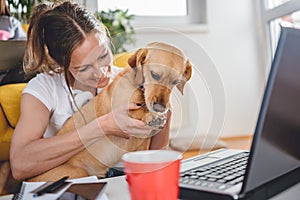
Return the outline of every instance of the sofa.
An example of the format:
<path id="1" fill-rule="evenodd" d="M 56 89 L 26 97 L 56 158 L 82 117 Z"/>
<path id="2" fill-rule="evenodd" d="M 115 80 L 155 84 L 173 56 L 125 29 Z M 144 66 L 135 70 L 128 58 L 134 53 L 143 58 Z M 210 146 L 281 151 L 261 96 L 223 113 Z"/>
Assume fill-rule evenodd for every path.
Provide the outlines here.
<path id="1" fill-rule="evenodd" d="M 13 84 L 8 84 L 0 86 L 0 161 L 7 160 L 9 159 L 9 152 L 11 141 L 12 135 L 15 127 L 18 121 L 20 114 L 20 106 L 21 94 L 27 83 L 15 83 Z M 123 67 L 127 66 L 127 61 L 131 53 L 122 53 L 114 56 L 114 65 L 119 67 Z"/>
<path id="2" fill-rule="evenodd" d="M 26 83 L 17 83 L 15 84 L 10 84 L 4 85 L 0 87 L 0 160 L 7 160 L 9 157 L 9 153 L 10 143 L 14 129 L 17 123 L 20 114 L 19 109 L 20 111 L 20 105 L 21 95 L 22 91 L 26 85 Z"/>

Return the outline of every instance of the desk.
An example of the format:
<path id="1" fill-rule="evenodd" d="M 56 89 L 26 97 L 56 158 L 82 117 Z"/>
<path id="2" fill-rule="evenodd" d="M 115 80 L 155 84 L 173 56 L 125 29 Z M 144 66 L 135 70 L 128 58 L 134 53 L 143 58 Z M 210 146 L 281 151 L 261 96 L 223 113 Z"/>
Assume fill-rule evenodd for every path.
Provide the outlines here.
<path id="1" fill-rule="evenodd" d="M 109 178 L 105 179 L 101 179 L 100 182 L 107 182 L 107 186 L 105 190 L 105 194 L 106 194 L 109 200 L 130 200 L 130 194 L 128 189 L 128 185 L 126 181 L 125 176 L 119 176 L 117 177 Z"/>
<path id="2" fill-rule="evenodd" d="M 130 200 L 130 196 L 127 183 L 125 177 L 126 176 L 121 176 L 112 178 L 105 179 L 101 179 L 100 182 L 106 182 L 108 183 L 106 189 L 105 188 L 105 193 L 109 200 Z M 300 183 L 298 183 L 298 184 L 271 198 L 270 200 L 290 200 L 299 199 L 300 193 Z M 0 200 L 11 200 L 13 195 L 8 195 L 6 196 L 0 196 Z"/>
<path id="3" fill-rule="evenodd" d="M 126 176 L 120 176 L 118 177 L 110 178 L 106 179 L 102 179 L 101 182 L 108 182 L 105 192 L 109 200 L 130 200 L 130 195 L 125 177 Z M 271 198 L 270 200 L 290 200 L 299 199 L 300 193 L 300 183 L 298 183 L 298 184 Z"/>
<path id="4" fill-rule="evenodd" d="M 110 200 L 130 200 L 130 195 L 128 190 L 128 186 L 124 176 L 120 176 L 122 177 L 117 177 L 106 179 L 100 180 L 103 181 L 107 181 L 108 183 L 106 190 L 106 194 L 109 199 Z M 252 136 L 248 134 L 248 136 L 237 137 L 231 138 L 222 138 L 222 141 L 226 142 L 229 148 L 241 149 L 250 150 L 252 140 Z M 298 184 L 271 198 L 271 200 L 288 200 L 299 199 L 300 193 L 300 183 L 298 183 Z M 190 157 L 208 152 L 208 150 L 193 150 L 195 151 L 191 151 L 185 152 L 183 154 L 183 158 L 185 159 Z"/>

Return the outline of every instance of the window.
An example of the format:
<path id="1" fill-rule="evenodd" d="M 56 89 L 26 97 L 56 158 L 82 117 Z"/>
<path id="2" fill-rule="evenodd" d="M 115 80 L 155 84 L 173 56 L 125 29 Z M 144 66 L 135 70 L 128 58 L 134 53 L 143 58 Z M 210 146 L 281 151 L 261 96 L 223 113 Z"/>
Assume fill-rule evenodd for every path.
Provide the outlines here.
<path id="1" fill-rule="evenodd" d="M 266 80 L 268 77 L 268 73 L 270 69 L 277 45 L 280 34 L 280 26 L 288 26 L 292 25 L 288 23 L 288 17 L 300 10 L 300 0 L 257 0 L 254 2 L 257 7 L 257 17 L 258 25 L 257 29 L 258 43 L 258 47 L 257 51 L 260 56 L 260 60 L 259 61 L 260 65 L 265 67 L 262 69 L 265 73 L 264 75 Z M 293 24 L 293 26 L 297 27 L 297 24 Z"/>
<path id="2" fill-rule="evenodd" d="M 206 0 L 153 0 L 149 1 L 133 0 L 113 0 L 98 0 L 98 10 L 118 9 L 129 9 L 129 13 L 136 15 L 134 25 L 138 27 L 141 26 L 148 26 L 165 27 L 169 25 L 175 27 L 173 26 L 192 25 L 206 25 Z"/>
<path id="3" fill-rule="evenodd" d="M 279 6 L 291 0 L 267 0 L 266 3 L 266 7 L 269 9 L 271 9 Z"/>
<path id="4" fill-rule="evenodd" d="M 280 34 L 280 26 L 290 26 L 300 28 L 299 23 L 300 12 L 299 14 L 300 6 L 300 0 L 266 0 L 264 1 L 260 1 L 262 9 L 262 19 L 263 19 L 262 23 L 263 29 L 265 33 L 265 37 L 264 41 L 270 41 L 266 44 L 269 51 L 269 57 L 265 59 L 269 59 L 269 64 L 274 55 L 277 44 Z"/>
<path id="5" fill-rule="evenodd" d="M 129 9 L 132 15 L 133 14 L 139 16 L 186 16 L 187 14 L 187 0 L 163 0 L 165 1 L 159 0 L 144 1 L 136 0 L 126 0 L 128 1 L 120 0 L 113 0 L 115 1 L 107 0 L 99 0 L 99 9 L 102 10 L 106 10 L 110 9 L 117 8 L 124 10 Z M 168 5 L 173 5 L 171 6 Z"/>

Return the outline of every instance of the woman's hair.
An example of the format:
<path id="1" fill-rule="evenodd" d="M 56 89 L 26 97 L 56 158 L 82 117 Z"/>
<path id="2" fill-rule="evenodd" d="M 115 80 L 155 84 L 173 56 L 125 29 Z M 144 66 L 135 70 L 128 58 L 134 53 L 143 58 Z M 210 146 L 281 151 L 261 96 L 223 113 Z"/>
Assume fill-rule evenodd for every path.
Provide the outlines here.
<path id="1" fill-rule="evenodd" d="M 7 5 L 6 4 L 5 0 L 0 0 L 0 15 L 12 16 L 11 15 L 10 11 Z"/>
<path id="2" fill-rule="evenodd" d="M 55 3 L 42 3 L 34 7 L 30 20 L 27 38 L 28 37 L 26 53 L 25 52 L 23 67 L 26 72 L 45 72 L 50 74 L 55 73 L 60 73 L 65 72 L 66 80 L 69 86 L 69 81 L 73 82 L 75 78 L 70 79 L 68 69 L 70 62 L 72 53 L 76 47 L 82 43 L 88 34 L 93 33 L 102 33 L 106 38 L 107 30 L 104 25 L 100 22 L 90 13 L 84 8 L 77 4 L 66 1 L 65 2 Z"/>

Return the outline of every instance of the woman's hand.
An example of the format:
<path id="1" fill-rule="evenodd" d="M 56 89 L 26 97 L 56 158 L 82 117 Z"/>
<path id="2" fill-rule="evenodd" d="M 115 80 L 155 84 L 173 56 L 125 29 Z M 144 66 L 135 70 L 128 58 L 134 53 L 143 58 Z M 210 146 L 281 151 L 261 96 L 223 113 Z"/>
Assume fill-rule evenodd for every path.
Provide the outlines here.
<path id="1" fill-rule="evenodd" d="M 128 114 L 128 111 L 131 110 L 139 109 L 141 107 L 134 103 L 131 103 L 127 104 L 123 104 L 117 107 L 111 112 L 105 115 L 98 118 L 98 122 L 101 128 L 106 135 L 113 135 L 125 138 L 127 138 L 127 139 L 132 135 L 143 138 L 145 137 L 149 137 L 151 132 L 153 128 L 150 128 L 152 127 L 146 125 L 146 123 L 140 120 L 135 119 L 131 118 Z"/>

